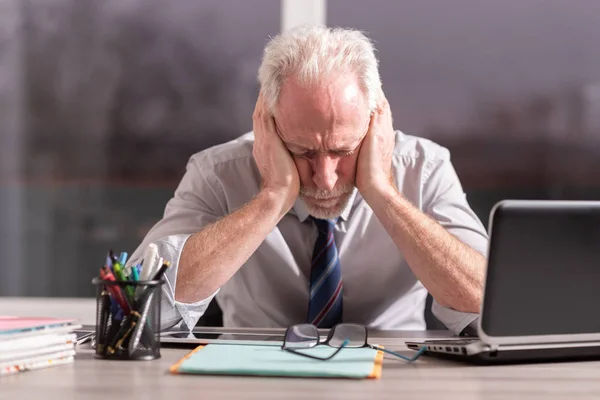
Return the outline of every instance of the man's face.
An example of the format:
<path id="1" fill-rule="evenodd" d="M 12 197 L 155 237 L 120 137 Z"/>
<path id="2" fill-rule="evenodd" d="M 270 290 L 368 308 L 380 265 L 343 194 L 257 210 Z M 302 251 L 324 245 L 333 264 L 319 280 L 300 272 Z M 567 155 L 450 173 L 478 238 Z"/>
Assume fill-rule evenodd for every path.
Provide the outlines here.
<path id="1" fill-rule="evenodd" d="M 278 133 L 284 143 L 291 153 L 297 167 L 301 183 L 300 196 L 307 205 L 309 213 L 316 218 L 331 219 L 339 217 L 348 202 L 354 187 L 357 161 L 360 145 L 367 132 L 370 121 L 366 96 L 361 91 L 355 76 L 349 74 L 324 81 L 320 86 L 307 89 L 298 84 L 295 79 L 290 78 L 284 82 L 274 115 Z"/>

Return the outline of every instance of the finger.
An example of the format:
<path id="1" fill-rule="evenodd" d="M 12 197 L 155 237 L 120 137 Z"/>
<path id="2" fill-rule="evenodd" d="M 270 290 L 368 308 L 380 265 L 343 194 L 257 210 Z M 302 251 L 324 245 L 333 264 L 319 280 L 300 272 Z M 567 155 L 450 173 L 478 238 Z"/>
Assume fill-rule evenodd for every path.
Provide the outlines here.
<path id="1" fill-rule="evenodd" d="M 365 136 L 366 137 L 377 128 L 378 124 L 379 114 L 380 114 L 377 109 L 371 114 L 368 128 L 366 133 Z"/>
<path id="2" fill-rule="evenodd" d="M 266 102 L 266 100 L 263 95 L 262 111 L 261 109 L 262 114 L 261 118 L 262 118 L 263 127 L 270 130 L 270 132 L 275 132 L 275 126 L 274 117 L 269 108 Z"/>
<path id="3" fill-rule="evenodd" d="M 262 91 L 260 91 L 258 96 L 253 114 L 253 119 L 256 120 L 260 119 L 261 115 L 261 111 L 263 108 L 263 100 Z"/>
<path id="4" fill-rule="evenodd" d="M 278 132 L 276 123 L 273 116 L 268 113 L 265 114 L 268 114 L 266 119 L 264 121 L 264 125 L 266 129 L 269 132 L 271 132 L 279 136 L 279 132 Z"/>

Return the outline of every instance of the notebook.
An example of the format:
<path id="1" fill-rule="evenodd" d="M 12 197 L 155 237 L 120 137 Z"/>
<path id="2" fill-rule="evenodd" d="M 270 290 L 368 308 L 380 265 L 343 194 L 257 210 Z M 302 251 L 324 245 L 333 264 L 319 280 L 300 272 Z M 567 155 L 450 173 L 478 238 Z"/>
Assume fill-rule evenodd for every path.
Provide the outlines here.
<path id="1" fill-rule="evenodd" d="M 45 318 L 6 316 L 0 316 L 0 340 L 4 340 L 16 338 L 17 336 L 21 337 L 41 334 L 46 333 L 63 332 L 67 332 L 82 326 L 77 324 L 76 320 L 67 319 Z"/>
<path id="2" fill-rule="evenodd" d="M 254 376 L 301 377 L 344 378 L 353 378 L 357 379 L 368 378 L 379 379 L 381 375 L 383 356 L 383 352 L 368 348 L 344 348 L 333 359 L 326 361 L 316 360 L 287 352 L 278 347 L 255 345 L 241 345 L 211 344 L 198 347 L 171 367 L 169 372 L 177 374 L 249 375 Z M 327 356 L 336 350 L 328 346 L 319 346 L 305 351 L 318 356 Z"/>

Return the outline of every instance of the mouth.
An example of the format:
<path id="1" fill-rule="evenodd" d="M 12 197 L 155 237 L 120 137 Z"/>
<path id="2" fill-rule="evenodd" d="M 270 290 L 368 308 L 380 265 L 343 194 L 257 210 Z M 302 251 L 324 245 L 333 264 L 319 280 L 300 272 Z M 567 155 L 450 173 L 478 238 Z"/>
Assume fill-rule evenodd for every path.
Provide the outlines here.
<path id="1" fill-rule="evenodd" d="M 305 197 L 309 199 L 311 203 L 323 208 L 329 208 L 334 206 L 338 204 L 341 197 L 341 195 L 324 199 L 318 199 L 314 197 L 306 195 Z"/>

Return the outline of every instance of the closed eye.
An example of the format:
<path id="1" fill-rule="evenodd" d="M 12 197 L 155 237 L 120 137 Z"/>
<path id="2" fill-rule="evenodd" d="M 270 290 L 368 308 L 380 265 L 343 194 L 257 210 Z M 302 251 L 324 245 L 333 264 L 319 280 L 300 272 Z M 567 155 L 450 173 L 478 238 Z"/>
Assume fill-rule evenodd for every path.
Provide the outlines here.
<path id="1" fill-rule="evenodd" d="M 311 151 L 308 152 L 296 153 L 291 153 L 294 155 L 298 157 L 300 157 L 310 159 L 314 158 L 317 152 Z"/>

